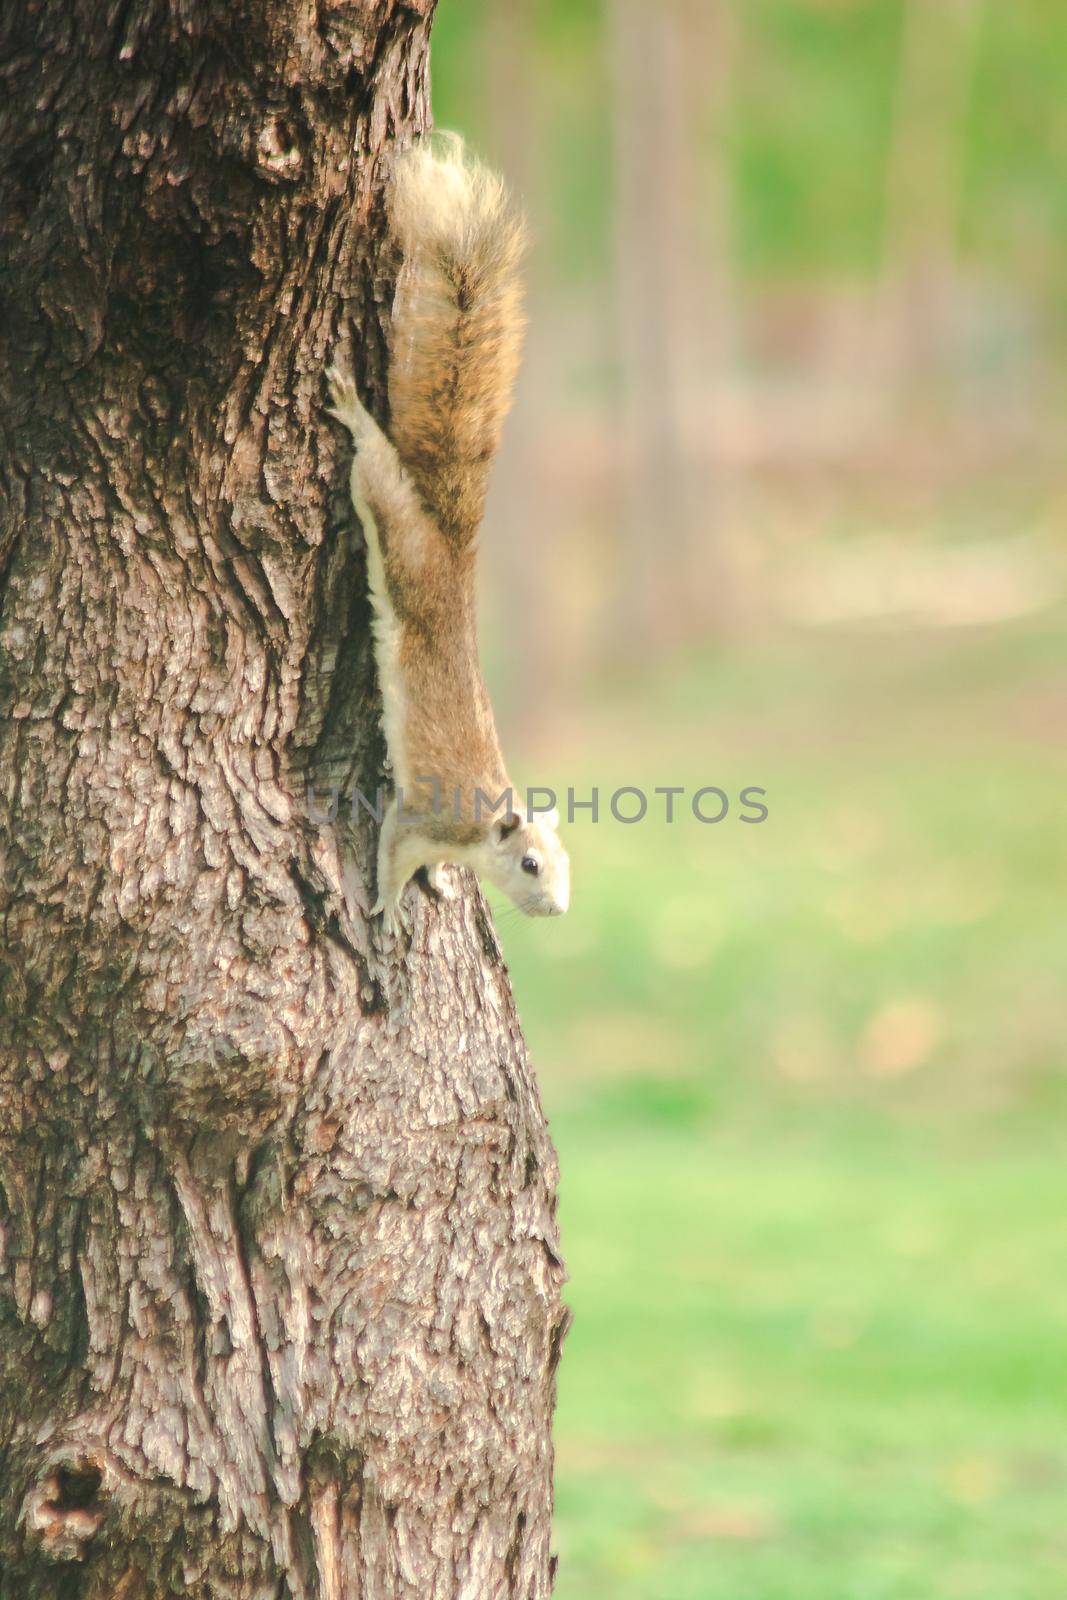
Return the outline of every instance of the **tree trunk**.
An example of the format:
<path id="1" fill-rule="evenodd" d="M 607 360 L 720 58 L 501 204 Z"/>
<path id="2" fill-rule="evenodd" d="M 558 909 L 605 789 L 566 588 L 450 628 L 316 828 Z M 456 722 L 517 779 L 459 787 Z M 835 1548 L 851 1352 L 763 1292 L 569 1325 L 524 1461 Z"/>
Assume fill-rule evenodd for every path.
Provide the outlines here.
<path id="1" fill-rule="evenodd" d="M 346 1600 L 532 1600 L 550 1593 L 551 1411 L 563 1317 L 554 1215 L 555 1164 L 497 944 L 476 889 L 448 905 L 410 888 L 397 943 L 368 921 L 373 824 L 321 810 L 328 790 L 378 787 L 382 764 L 360 535 L 346 496 L 347 444 L 324 414 L 323 366 L 348 338 L 371 395 L 384 393 L 383 316 L 396 264 L 385 243 L 380 194 L 383 145 L 425 127 L 430 0 L 139 0 L 23 0 L 0 20 L 0 913 L 0 1589 L 3 1600 L 159 1600 L 166 1596 Z"/>
<path id="2" fill-rule="evenodd" d="M 967 109 L 982 19 L 982 0 L 908 0 L 902 16 L 901 50 L 888 172 L 881 318 L 882 382 L 898 404 L 917 375 L 939 376 L 949 362 L 953 309 L 958 299 L 957 235 L 966 144 Z"/>
<path id="3" fill-rule="evenodd" d="M 562 546 L 572 533 L 566 519 L 574 509 L 560 506 L 556 480 L 546 456 L 553 451 L 559 415 L 560 356 L 551 339 L 554 306 L 544 291 L 542 225 L 549 212 L 543 201 L 546 145 L 537 86 L 538 13 L 536 0 L 490 1 L 484 24 L 483 67 L 492 154 L 533 218 L 533 241 L 528 264 L 528 303 L 533 322 L 543 333 L 527 352 L 488 504 L 487 531 L 499 528 L 500 536 L 489 540 L 486 555 L 499 599 L 499 632 L 510 641 L 503 711 L 505 724 L 519 729 L 536 747 L 561 693 L 561 652 L 552 621 L 561 612 L 558 576 L 564 557 Z"/>
<path id="4" fill-rule="evenodd" d="M 625 639 L 628 652 L 675 645 L 680 635 L 725 627 L 730 609 L 729 587 L 708 465 L 712 453 L 704 422 L 716 383 L 714 353 L 724 337 L 715 315 L 723 310 L 725 274 L 701 243 L 701 224 L 719 197 L 704 193 L 701 136 L 710 116 L 722 115 L 727 76 L 716 53 L 730 38 L 710 0 L 667 0 L 656 8 L 653 26 L 646 0 L 611 0 L 606 13 L 612 70 L 615 184 L 617 335 L 622 401 L 619 433 L 622 463 L 619 526 L 621 588 L 616 635 Z M 726 240 L 715 240 L 720 261 Z M 720 215 L 709 218 L 716 232 Z"/>

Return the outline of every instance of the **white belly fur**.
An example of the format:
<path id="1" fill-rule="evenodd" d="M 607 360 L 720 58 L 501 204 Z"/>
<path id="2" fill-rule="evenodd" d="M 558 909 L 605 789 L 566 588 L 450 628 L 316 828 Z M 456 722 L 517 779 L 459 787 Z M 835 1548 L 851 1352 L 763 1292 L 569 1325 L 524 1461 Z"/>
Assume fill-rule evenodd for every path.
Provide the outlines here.
<path id="1" fill-rule="evenodd" d="M 353 466 L 351 486 L 352 499 L 366 537 L 369 587 L 372 604 L 375 656 L 383 705 L 383 728 L 393 772 L 394 787 L 409 787 L 409 778 L 405 736 L 406 716 L 406 700 L 400 666 L 400 627 L 388 591 L 377 523 L 361 492 L 357 462 Z"/>

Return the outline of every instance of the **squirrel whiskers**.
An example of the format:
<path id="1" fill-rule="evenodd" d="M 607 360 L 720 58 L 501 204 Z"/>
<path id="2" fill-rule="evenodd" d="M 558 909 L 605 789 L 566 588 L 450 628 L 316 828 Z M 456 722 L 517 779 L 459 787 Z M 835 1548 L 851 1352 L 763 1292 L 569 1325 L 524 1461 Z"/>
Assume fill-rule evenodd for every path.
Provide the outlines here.
<path id="1" fill-rule="evenodd" d="M 332 410 L 354 439 L 351 494 L 365 533 L 384 729 L 397 792 L 383 819 L 378 849 L 378 910 L 392 919 L 406 883 L 422 867 L 440 889 L 437 868 L 449 862 L 468 866 L 499 887 L 528 915 L 559 915 L 569 904 L 570 868 L 554 817 L 494 816 L 493 800 L 512 793 L 478 659 L 475 602 L 475 540 L 483 512 L 488 474 L 518 371 L 523 331 L 521 266 L 526 229 L 499 179 L 466 156 L 454 138 L 440 154 L 426 142 L 397 158 L 390 196 L 390 223 L 404 254 L 390 327 L 389 437 L 362 406 L 351 377 L 335 368 L 330 374 Z"/>

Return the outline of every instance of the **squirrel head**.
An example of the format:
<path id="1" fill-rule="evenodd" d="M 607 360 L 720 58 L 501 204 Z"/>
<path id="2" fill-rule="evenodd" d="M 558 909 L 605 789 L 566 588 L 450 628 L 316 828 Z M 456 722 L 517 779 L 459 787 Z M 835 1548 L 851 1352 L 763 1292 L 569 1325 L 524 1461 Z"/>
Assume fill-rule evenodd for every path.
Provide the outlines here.
<path id="1" fill-rule="evenodd" d="M 522 912 L 531 916 L 561 915 L 568 909 L 570 894 L 570 867 L 568 855 L 558 835 L 558 813 L 554 811 L 525 820 L 515 813 L 494 820 L 481 851 L 480 873 L 507 895 Z"/>

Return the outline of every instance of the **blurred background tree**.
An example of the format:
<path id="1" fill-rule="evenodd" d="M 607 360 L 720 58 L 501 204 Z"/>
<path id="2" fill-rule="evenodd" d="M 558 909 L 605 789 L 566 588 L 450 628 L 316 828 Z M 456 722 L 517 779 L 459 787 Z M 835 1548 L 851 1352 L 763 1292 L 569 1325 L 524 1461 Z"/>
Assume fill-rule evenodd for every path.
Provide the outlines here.
<path id="1" fill-rule="evenodd" d="M 1067 205 L 1054 152 L 1066 138 L 1058 52 L 1067 46 L 1067 21 L 1048 0 L 937 0 L 576 0 L 456 1 L 442 10 L 436 53 L 438 120 L 459 125 L 508 169 L 528 198 L 536 226 L 534 351 L 496 501 L 506 631 L 518 619 L 541 667 L 577 657 L 584 668 L 617 660 L 620 647 L 658 652 L 710 628 L 718 633 L 792 602 L 788 582 L 766 584 L 764 563 L 801 533 L 825 534 L 827 500 L 858 530 L 921 483 L 933 531 L 972 482 L 975 458 L 1003 498 L 1055 490 L 1061 476 L 1056 438 L 1065 338 L 1063 286 L 1053 267 L 1067 243 Z M 563 569 L 568 604 L 547 603 L 543 566 Z M 581 536 L 591 568 L 575 590 L 574 534 Z M 542 601 L 509 605 L 506 594 L 533 583 Z M 814 495 L 815 523 L 802 515 Z"/>
<path id="2" fill-rule="evenodd" d="M 612 791 L 618 784 L 766 785 L 768 822 L 574 823 L 575 905 L 559 929 L 501 924 L 563 1161 L 563 1222 L 577 1318 L 563 1367 L 559 1429 L 561 1600 L 608 1589 L 617 1600 L 1060 1599 L 1067 1579 L 1067 1389 L 1064 934 L 1067 422 L 1067 8 L 1042 0 L 441 0 L 434 42 L 435 114 L 512 173 L 534 218 L 531 348 L 486 527 L 485 623 L 491 679 L 524 780 Z"/>

